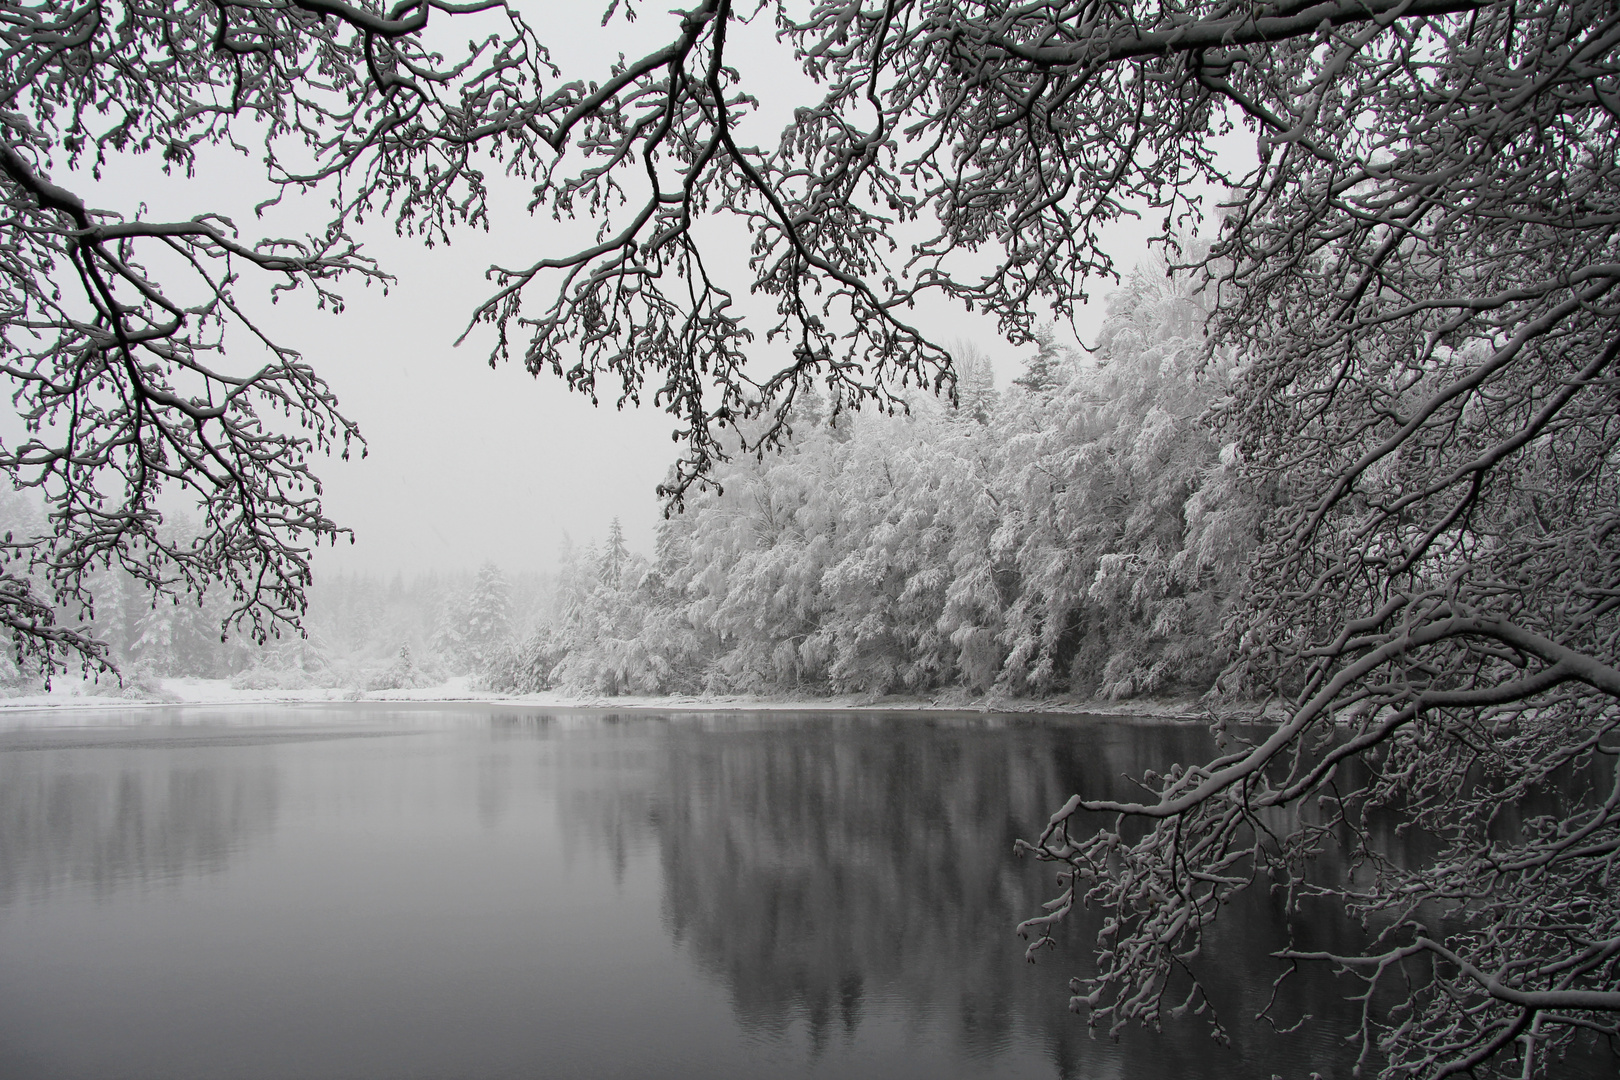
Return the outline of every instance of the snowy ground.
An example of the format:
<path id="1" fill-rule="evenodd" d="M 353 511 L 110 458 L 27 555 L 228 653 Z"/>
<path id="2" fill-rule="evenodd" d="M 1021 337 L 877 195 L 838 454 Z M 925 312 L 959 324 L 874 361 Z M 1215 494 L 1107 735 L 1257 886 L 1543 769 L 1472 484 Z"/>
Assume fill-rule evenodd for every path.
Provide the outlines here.
<path id="1" fill-rule="evenodd" d="M 83 723 L 90 717 L 69 715 L 96 712 L 98 724 L 107 722 L 106 711 L 111 710 L 136 718 L 143 710 L 180 706 L 261 705 L 347 701 L 487 702 L 543 708 L 587 708 L 712 711 L 717 710 L 842 710 L 853 709 L 961 711 L 1012 713 L 1118 715 L 1194 719 L 1202 715 L 1193 700 L 1108 702 L 1057 699 L 970 698 L 958 693 L 931 698 L 852 696 L 800 698 L 665 696 L 580 697 L 553 693 L 509 696 L 471 690 L 468 677 L 452 678 L 441 685 L 418 689 L 363 692 L 344 688 L 289 690 L 237 689 L 229 681 L 182 678 L 159 680 L 155 693 L 124 693 L 115 681 L 105 677 L 100 682 L 58 679 L 49 693 L 39 692 L 0 699 L 0 715 L 7 714 L 6 723 Z"/>

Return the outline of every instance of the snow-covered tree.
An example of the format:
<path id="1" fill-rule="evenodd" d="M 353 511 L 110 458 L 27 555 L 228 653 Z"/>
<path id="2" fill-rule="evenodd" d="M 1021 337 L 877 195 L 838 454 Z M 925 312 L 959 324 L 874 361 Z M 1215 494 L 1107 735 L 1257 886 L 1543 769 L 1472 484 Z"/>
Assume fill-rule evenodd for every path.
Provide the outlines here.
<path id="1" fill-rule="evenodd" d="M 1028 394 L 1039 397 L 1049 396 L 1066 380 L 1065 365 L 1073 362 L 1072 353 L 1057 340 L 1055 328 L 1049 322 L 1036 328 L 1034 335 L 1037 351 L 1024 360 L 1023 372 L 1013 380 L 1013 385 Z"/>
<path id="2" fill-rule="evenodd" d="M 466 602 L 464 631 L 461 636 L 461 647 L 468 660 L 476 667 L 482 667 L 511 636 L 510 586 L 501 570 L 492 563 L 486 562 L 480 568 Z"/>
<path id="3" fill-rule="evenodd" d="M 624 575 L 630 564 L 630 554 L 619 518 L 613 517 L 599 560 L 599 575 L 604 585 L 616 588 L 623 584 Z"/>
<path id="4" fill-rule="evenodd" d="M 433 678 L 418 667 L 409 643 L 401 644 L 398 652 L 391 663 L 385 669 L 372 679 L 367 689 L 376 690 L 388 690 L 409 689 L 432 684 Z"/>
<path id="5" fill-rule="evenodd" d="M 991 360 L 974 342 L 959 341 L 951 347 L 950 352 L 955 378 L 956 408 L 961 415 L 971 418 L 982 424 L 987 423 L 996 406 L 998 396 L 994 384 L 994 372 Z"/>
<path id="6" fill-rule="evenodd" d="M 1065 365 L 1066 381 L 1045 394 L 1021 393 L 972 424 L 930 398 L 917 398 L 905 419 L 864 414 L 797 426 L 794 443 L 781 454 L 736 462 L 716 473 L 725 491 L 698 496 L 663 535 L 659 569 L 666 596 L 648 608 L 709 656 L 704 687 L 726 691 L 924 692 L 949 687 L 1017 694 L 1073 690 L 1122 696 L 1206 689 L 1218 668 L 1220 619 L 1232 600 L 1243 557 L 1216 545 L 1213 521 L 1233 527 L 1223 543 L 1239 544 L 1252 519 L 1233 515 L 1246 494 L 1230 477 L 1207 492 L 1203 482 L 1220 471 L 1219 448 L 1200 418 L 1225 385 L 1219 370 L 1202 368 L 1203 307 L 1186 274 L 1167 280 L 1163 264 L 1134 276 L 1112 301 L 1099 366 Z"/>

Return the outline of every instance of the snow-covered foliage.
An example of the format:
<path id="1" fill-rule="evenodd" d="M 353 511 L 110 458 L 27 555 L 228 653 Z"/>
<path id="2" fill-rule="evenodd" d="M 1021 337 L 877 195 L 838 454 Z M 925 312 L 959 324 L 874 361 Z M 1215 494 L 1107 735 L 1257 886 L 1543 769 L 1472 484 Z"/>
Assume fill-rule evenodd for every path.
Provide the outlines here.
<path id="1" fill-rule="evenodd" d="M 1189 276 L 1170 274 L 1162 262 L 1141 268 L 1112 298 L 1095 357 L 1078 357 L 1043 329 L 1020 377 L 998 392 L 988 356 L 962 343 L 956 401 L 918 393 L 903 416 L 832 410 L 816 395 L 800 397 L 792 446 L 778 454 L 739 456 L 715 474 L 720 483 L 664 523 L 653 561 L 630 551 L 617 520 L 601 544 L 564 549 L 554 582 L 516 587 L 492 564 L 470 576 L 378 579 L 339 575 L 313 585 L 307 637 L 287 636 L 256 648 L 220 635 L 216 596 L 156 604 L 135 581 L 111 575 L 92 623 L 114 659 L 152 676 L 230 677 L 243 688 L 408 689 L 467 673 L 483 688 L 518 693 L 552 689 L 608 695 L 677 692 L 891 694 L 957 690 L 1010 696 L 1066 692 L 1117 698 L 1203 691 L 1223 665 L 1222 619 L 1243 579 L 1261 510 L 1203 417 L 1226 390 L 1226 370 L 1204 359 L 1204 299 Z"/>
<path id="2" fill-rule="evenodd" d="M 987 359 L 967 345 L 956 405 L 919 394 L 903 418 L 863 412 L 828 415 L 821 400 L 801 401 L 793 444 L 783 453 L 737 459 L 717 473 L 721 489 L 692 497 L 686 512 L 665 522 L 655 564 L 637 562 L 611 537 L 602 553 L 569 554 L 559 582 L 558 619 L 504 658 L 490 685 L 515 691 L 555 687 L 599 693 L 717 692 L 906 693 L 952 688 L 1017 695 L 1070 691 L 1119 697 L 1204 690 L 1221 667 L 1220 620 L 1241 579 L 1257 516 L 1254 503 L 1231 475 L 1201 415 L 1225 387 L 1223 369 L 1202 363 L 1204 310 L 1192 283 L 1158 265 L 1141 270 L 1115 296 L 1094 362 L 1065 351 L 1047 331 L 1020 379 L 1002 395 L 994 392 Z"/>

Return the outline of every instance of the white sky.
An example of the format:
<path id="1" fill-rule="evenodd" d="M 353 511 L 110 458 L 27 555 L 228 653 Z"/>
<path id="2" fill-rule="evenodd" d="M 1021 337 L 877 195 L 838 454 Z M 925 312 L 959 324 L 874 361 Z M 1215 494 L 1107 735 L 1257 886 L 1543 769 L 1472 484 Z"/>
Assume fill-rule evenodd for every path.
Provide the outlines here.
<path id="1" fill-rule="evenodd" d="M 399 279 L 388 295 L 351 282 L 345 314 L 320 313 L 296 295 L 273 308 L 262 302 L 270 277 L 247 274 L 237 292 L 261 314 L 273 337 L 300 350 L 336 390 L 344 412 L 358 422 L 370 446 L 367 460 L 320 462 L 328 515 L 354 529 L 357 543 L 319 554 L 317 572 L 407 573 L 472 568 L 489 559 L 511 571 L 552 568 L 566 532 L 579 544 L 602 536 L 617 515 L 633 547 L 649 553 L 661 512 L 654 490 L 676 455 L 669 416 L 650 407 L 617 413 L 607 398 L 599 409 L 549 375 L 535 380 L 515 364 L 492 371 L 486 364 L 489 334 L 477 334 L 459 349 L 452 344 L 488 288 L 483 275 L 492 261 L 516 265 L 577 246 L 589 223 L 563 224 L 525 214 L 526 183 L 515 181 L 497 189 L 504 206 L 490 234 L 459 234 L 451 247 L 428 250 L 379 226 L 362 235 L 370 252 Z M 203 158 L 195 180 L 160 177 L 150 159 L 116 167 L 91 201 L 126 210 L 146 199 L 154 216 L 188 217 L 204 209 L 223 209 L 236 216 L 245 237 L 317 229 L 325 222 L 326 201 L 311 195 L 301 207 L 288 200 L 265 226 L 253 222 L 251 208 L 268 191 L 257 163 Z M 545 5 L 534 20 L 569 73 L 601 71 L 619 49 L 635 54 L 667 41 L 674 15 L 644 9 L 629 43 L 620 24 L 604 31 L 594 5 Z M 764 114 L 746 133 L 748 141 L 769 145 L 795 100 L 809 85 L 762 25 L 745 48 L 733 47 L 751 91 L 763 100 Z M 1013 349 L 997 337 L 992 320 L 939 304 L 915 313 L 917 324 L 943 343 L 972 340 L 993 358 L 1000 387 L 1017 374 L 1030 347 Z M 1126 269 L 1145 254 L 1149 228 L 1129 219 L 1115 228 L 1109 245 Z M 1100 303 L 1079 320 L 1082 335 L 1094 335 Z M 745 249 L 738 242 L 734 269 L 743 285 Z"/>

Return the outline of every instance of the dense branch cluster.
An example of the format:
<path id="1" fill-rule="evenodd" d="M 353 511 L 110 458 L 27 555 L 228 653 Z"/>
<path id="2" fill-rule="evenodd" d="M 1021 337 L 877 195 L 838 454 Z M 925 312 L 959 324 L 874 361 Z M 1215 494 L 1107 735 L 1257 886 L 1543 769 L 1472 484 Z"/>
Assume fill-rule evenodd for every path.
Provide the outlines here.
<path id="1" fill-rule="evenodd" d="M 1421 5 L 1391 5 L 1387 15 L 1320 24 L 1292 41 L 1189 61 L 1189 75 L 1261 132 L 1262 165 L 1236 186 L 1216 255 L 1223 260 L 1212 340 L 1243 363 L 1236 390 L 1215 416 L 1253 489 L 1272 506 L 1247 599 L 1229 628 L 1238 652 L 1228 689 L 1279 696 L 1280 722 L 1246 738 L 1234 728 L 1229 756 L 1148 780 L 1154 797 L 1132 804 L 1073 799 L 1035 847 L 1067 865 L 1067 890 L 1031 932 L 1083 900 L 1110 908 L 1096 974 L 1076 995 L 1102 1024 L 1160 1020 L 1176 1001 L 1199 1002 L 1198 933 L 1234 891 L 1263 880 L 1299 906 L 1315 895 L 1342 896 L 1367 919 L 1372 938 L 1362 953 L 1287 952 L 1287 960 L 1329 960 L 1367 980 L 1363 1057 L 1394 1075 L 1452 1075 L 1475 1068 L 1540 1072 L 1576 1030 L 1614 1033 L 1620 1006 L 1620 912 L 1611 875 L 1620 850 L 1615 762 L 1620 759 L 1620 464 L 1616 359 L 1620 354 L 1620 204 L 1616 200 L 1619 14 L 1606 4 L 1476 5 L 1447 18 L 1415 18 Z M 1434 858 L 1409 866 L 1387 855 L 1379 831 L 1395 826 L 1431 837 Z M 1317 860 L 1330 847 L 1349 857 L 1344 877 L 1327 874 Z M 1375 993 L 1394 990 L 1404 1003 L 1384 1012 Z M 1096 829 L 1096 812 L 1122 818 Z"/>
<path id="2" fill-rule="evenodd" d="M 278 289 L 310 284 L 323 305 L 342 306 L 329 281 L 343 272 L 377 273 L 340 228 L 306 238 L 243 243 L 231 221 L 208 211 L 184 221 L 148 221 L 142 213 L 95 209 L 69 187 L 71 175 L 101 174 L 125 154 L 158 153 L 167 168 L 190 169 L 199 147 L 235 141 L 250 126 L 262 136 L 312 131 L 308 116 L 326 111 L 309 100 L 314 86 L 353 90 L 361 37 L 288 5 L 87 5 L 7 4 L 0 8 L 0 169 L 5 219 L 0 234 L 0 284 L 5 326 L 0 355 L 25 432 L 0 449 L 0 465 L 18 485 L 40 489 L 50 509 L 50 529 L 38 535 L 7 535 L 8 587 L 0 614 L 19 650 L 50 666 L 69 651 L 100 664 L 106 646 L 83 633 L 56 624 L 56 608 L 93 614 L 87 575 L 114 564 L 159 591 L 201 593 L 211 582 L 225 581 L 234 599 L 229 619 L 260 638 L 299 617 L 308 576 L 307 543 L 341 531 L 323 515 L 309 454 L 349 448 L 358 435 L 323 382 L 296 353 L 269 340 L 238 306 L 232 288 L 244 266 L 279 275 Z M 193 493 L 206 518 L 199 536 L 181 539 L 163 531 L 154 499 L 167 484 Z M 225 356 L 227 328 L 234 326 L 263 345 L 264 361 L 253 368 Z M 265 420 L 277 412 L 290 422 L 284 430 Z"/>

